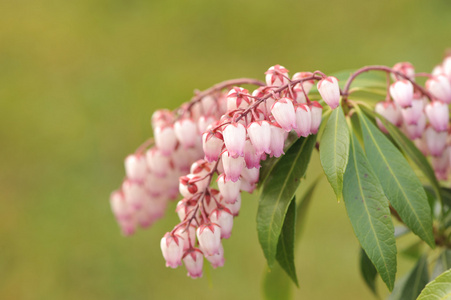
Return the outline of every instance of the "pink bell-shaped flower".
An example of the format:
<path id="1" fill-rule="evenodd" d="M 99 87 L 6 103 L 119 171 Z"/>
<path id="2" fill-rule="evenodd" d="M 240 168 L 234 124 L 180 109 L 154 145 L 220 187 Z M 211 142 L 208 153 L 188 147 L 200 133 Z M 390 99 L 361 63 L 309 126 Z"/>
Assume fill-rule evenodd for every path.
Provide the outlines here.
<path id="1" fill-rule="evenodd" d="M 388 121 L 396 126 L 400 126 L 402 123 L 402 117 L 400 109 L 394 102 L 388 101 L 384 101 L 382 102 L 378 102 L 375 107 L 375 111 L 387 119 Z M 387 133 L 386 129 L 378 118 L 376 118 L 377 123 L 379 127 L 382 131 Z"/>
<path id="2" fill-rule="evenodd" d="M 222 244 L 220 244 L 219 252 L 217 254 L 209 255 L 204 253 L 206 259 L 209 261 L 213 268 L 222 267 L 224 264 L 224 250 Z"/>
<path id="3" fill-rule="evenodd" d="M 193 120 L 189 118 L 184 118 L 186 119 L 177 120 L 174 124 L 174 131 L 177 138 L 183 148 L 189 148 L 195 146 L 196 142 L 198 138 L 198 129 L 196 124 Z"/>
<path id="4" fill-rule="evenodd" d="M 222 151 L 222 148 L 224 144 L 222 137 L 222 134 L 218 132 L 212 133 L 214 132 L 205 132 L 202 136 L 203 146 L 203 150 L 205 154 L 205 159 L 210 162 L 217 161 L 217 160 L 220 155 Z"/>
<path id="5" fill-rule="evenodd" d="M 160 177 L 163 177 L 167 175 L 168 171 L 171 167 L 170 166 L 170 159 L 168 156 L 164 156 L 157 148 L 150 148 L 146 153 L 146 158 L 147 164 L 152 173 Z"/>
<path id="6" fill-rule="evenodd" d="M 229 209 L 225 208 L 221 209 L 217 207 L 210 215 L 210 219 L 212 223 L 215 223 L 219 225 L 221 229 L 221 238 L 228 239 L 231 235 L 231 233 L 233 225 L 233 216 Z"/>
<path id="7" fill-rule="evenodd" d="M 271 134 L 270 123 L 264 119 L 263 121 L 259 121 L 253 122 L 248 126 L 247 131 L 251 142 L 257 154 L 260 155 L 265 152 L 270 154 L 270 148 Z"/>
<path id="8" fill-rule="evenodd" d="M 227 97 L 227 111 L 233 111 L 239 108 L 245 108 L 249 105 L 250 101 L 249 94 L 248 90 L 240 87 L 234 87 L 228 92 Z"/>
<path id="9" fill-rule="evenodd" d="M 334 109 L 339 106 L 340 94 L 340 89 L 339 87 L 337 78 L 333 77 L 334 76 L 330 76 L 320 80 L 317 85 L 317 88 L 323 100 L 333 109 Z"/>
<path id="10" fill-rule="evenodd" d="M 280 127 L 275 125 L 271 125 L 271 141 L 270 143 L 271 155 L 275 157 L 279 157 L 284 154 L 283 148 L 284 150 L 285 135 L 285 131 L 281 128 Z"/>
<path id="11" fill-rule="evenodd" d="M 312 101 L 309 106 L 311 113 L 311 132 L 312 134 L 316 134 L 318 131 L 319 127 L 321 123 L 322 117 L 322 111 L 323 107 L 316 101 Z"/>
<path id="12" fill-rule="evenodd" d="M 399 80 L 393 83 L 390 87 L 390 94 L 393 99 L 399 106 L 403 108 L 411 106 L 411 104 L 413 99 L 413 95 L 414 89 L 412 84 L 410 81 L 403 79 L 405 80 Z"/>
<path id="13" fill-rule="evenodd" d="M 410 107 L 402 108 L 401 111 L 402 117 L 405 123 L 409 125 L 416 124 L 421 115 L 422 115 L 424 106 L 424 101 L 421 99 L 416 100 L 414 99 Z"/>
<path id="14" fill-rule="evenodd" d="M 225 126 L 223 130 L 223 136 L 225 145 L 229 153 L 233 158 L 237 158 L 239 156 L 244 156 L 244 149 L 246 137 L 246 130 L 244 126 L 240 123 L 233 123 Z"/>
<path id="15" fill-rule="evenodd" d="M 425 112 L 431 125 L 433 126 L 435 130 L 439 132 L 442 131 L 447 131 L 448 127 L 449 119 L 449 112 L 448 105 L 439 101 L 434 101 L 426 105 Z"/>
<path id="16" fill-rule="evenodd" d="M 221 241 L 221 230 L 219 224 L 208 222 L 210 223 L 203 224 L 199 226 L 196 232 L 200 247 L 200 248 L 205 255 L 212 255 L 220 253 Z"/>
<path id="17" fill-rule="evenodd" d="M 177 138 L 175 134 L 174 130 L 172 126 L 167 126 L 163 127 L 157 127 L 154 131 L 154 135 L 155 143 L 158 148 L 162 153 L 162 154 L 167 156 L 171 155 L 175 148 L 177 144 Z"/>
<path id="18" fill-rule="evenodd" d="M 425 114 L 422 114 L 419 119 L 418 118 L 417 124 L 410 125 L 404 124 L 404 129 L 408 136 L 412 139 L 421 138 L 421 136 L 422 136 L 426 126 L 426 118 Z"/>
<path id="19" fill-rule="evenodd" d="M 288 75 L 288 70 L 282 66 L 278 65 L 276 65 L 271 67 L 265 72 L 266 76 L 265 78 L 267 86 L 279 87 L 288 84 L 289 80 Z"/>
<path id="20" fill-rule="evenodd" d="M 427 143 L 428 151 L 432 156 L 437 156 L 435 157 L 441 156 L 444 150 L 445 150 L 447 139 L 447 135 L 448 135 L 446 131 L 437 132 L 433 127 L 429 127 L 425 130 L 424 134 L 426 143 Z"/>
<path id="21" fill-rule="evenodd" d="M 167 232 L 161 240 L 160 244 L 163 256 L 166 261 L 166 267 L 176 268 L 182 264 L 181 259 L 182 261 L 184 242 L 180 236 Z"/>
<path id="22" fill-rule="evenodd" d="M 451 103 L 451 84 L 449 78 L 444 74 L 440 74 L 431 78 L 426 81 L 426 88 L 432 95 L 432 96 L 438 100 L 448 104 Z"/>
<path id="23" fill-rule="evenodd" d="M 271 113 L 276 121 L 284 130 L 288 132 L 296 128 L 296 117 L 292 100 L 288 98 L 282 98 L 273 104 L 271 109 Z"/>
<path id="24" fill-rule="evenodd" d="M 220 174 L 218 177 L 217 182 L 220 193 L 226 203 L 235 203 L 238 197 L 240 192 L 241 180 L 237 180 L 236 182 L 230 181 L 226 181 L 225 174 Z"/>
<path id="25" fill-rule="evenodd" d="M 238 181 L 241 174 L 241 172 L 245 164 L 244 158 L 240 156 L 236 158 L 234 158 L 230 156 L 228 151 L 227 150 L 222 153 L 221 157 L 225 175 L 226 175 L 226 181 L 230 180 L 234 182 Z"/>
<path id="26" fill-rule="evenodd" d="M 132 154 L 132 155 L 127 156 L 125 160 L 125 167 L 127 178 L 128 178 L 135 181 L 142 182 L 143 182 L 148 171 L 145 156 Z"/>
<path id="27" fill-rule="evenodd" d="M 394 70 L 408 77 L 409 79 L 414 80 L 415 78 L 415 70 L 412 64 L 408 62 L 398 62 L 400 63 L 396 63 L 393 67 L 393 71 Z M 394 74 L 392 74 L 393 79 L 396 80 L 400 80 L 405 79 L 404 77 Z"/>
<path id="28" fill-rule="evenodd" d="M 125 180 L 122 185 L 122 191 L 123 191 L 126 203 L 131 206 L 134 210 L 138 210 L 141 209 L 148 198 L 148 196 L 145 189 L 143 184 L 138 183 L 134 181 L 129 180 Z"/>
<path id="29" fill-rule="evenodd" d="M 183 258 L 183 261 L 188 272 L 188 276 L 192 278 L 197 278 L 202 277 L 203 271 L 203 257 L 202 253 L 199 249 L 195 248 L 190 248 L 185 254 Z"/>
<path id="30" fill-rule="evenodd" d="M 191 223 L 188 227 L 186 226 L 179 226 L 173 233 L 183 239 L 184 243 L 183 251 L 185 251 L 191 248 L 193 248 L 196 242 L 196 228 L 197 227 L 192 224 Z"/>
<path id="31" fill-rule="evenodd" d="M 241 205 L 241 196 L 239 193 L 238 197 L 234 203 L 224 203 L 224 204 L 230 211 L 233 215 L 233 216 L 237 216 L 239 213 Z"/>
<path id="32" fill-rule="evenodd" d="M 297 127 L 295 130 L 298 136 L 299 137 L 304 136 L 302 137 L 307 137 L 311 132 L 311 112 L 309 107 L 305 104 L 301 104 L 296 106 L 296 121 Z"/>
<path id="33" fill-rule="evenodd" d="M 255 148 L 250 141 L 251 140 L 246 140 L 244 154 L 244 158 L 246 166 L 246 167 L 251 168 L 260 168 L 260 164 L 261 154 L 257 153 Z"/>

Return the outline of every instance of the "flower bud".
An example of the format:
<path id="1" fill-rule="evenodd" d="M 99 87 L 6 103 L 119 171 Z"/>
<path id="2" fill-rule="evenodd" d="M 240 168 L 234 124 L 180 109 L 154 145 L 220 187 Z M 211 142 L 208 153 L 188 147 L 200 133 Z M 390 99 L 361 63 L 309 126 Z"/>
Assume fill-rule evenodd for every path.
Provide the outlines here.
<path id="1" fill-rule="evenodd" d="M 218 224 L 209 222 L 210 223 L 203 224 L 199 226 L 196 232 L 200 247 L 200 248 L 205 255 L 210 255 L 219 254 L 220 250 L 221 242 L 221 230 Z"/>
<path id="2" fill-rule="evenodd" d="M 426 126 L 426 118 L 425 114 L 422 114 L 419 119 L 418 118 L 417 124 L 410 125 L 404 124 L 404 127 L 405 131 L 409 137 L 413 140 L 413 139 L 420 138 L 422 135 Z"/>
<path id="3" fill-rule="evenodd" d="M 379 102 L 376 104 L 375 111 L 387 119 L 388 121 L 396 126 L 400 126 L 402 123 L 402 117 L 400 109 L 394 102 L 386 101 L 382 102 Z M 379 127 L 382 131 L 387 133 L 387 132 L 381 121 L 377 118 L 376 119 L 377 123 Z"/>
<path id="4" fill-rule="evenodd" d="M 125 180 L 122 185 L 122 189 L 124 194 L 126 204 L 131 206 L 134 210 L 138 210 L 142 208 L 148 197 L 148 196 L 145 189 L 143 184 L 140 184 L 136 182 L 128 180 Z"/>
<path id="5" fill-rule="evenodd" d="M 448 105 L 439 101 L 434 101 L 426 105 L 425 112 L 427 116 L 429 121 L 436 131 L 447 131 L 449 119 L 449 112 Z"/>
<path id="6" fill-rule="evenodd" d="M 334 109 L 339 106 L 340 96 L 340 89 L 339 87 L 337 78 L 333 77 L 334 76 L 330 76 L 320 80 L 317 85 L 317 88 L 323 100 L 333 109 Z"/>
<path id="7" fill-rule="evenodd" d="M 390 94 L 396 104 L 403 108 L 411 106 L 411 105 L 413 98 L 413 93 L 414 91 L 413 86 L 411 82 L 407 80 L 398 80 L 390 86 Z"/>
<path id="8" fill-rule="evenodd" d="M 240 210 L 241 204 L 241 195 L 239 194 L 235 202 L 236 203 L 230 204 L 232 203 L 224 203 L 224 204 L 230 211 L 233 215 L 234 216 L 238 216 Z"/>
<path id="9" fill-rule="evenodd" d="M 277 122 L 284 130 L 288 132 L 295 128 L 296 128 L 296 117 L 292 100 L 288 98 L 283 98 L 274 103 L 271 109 L 271 112 Z"/>

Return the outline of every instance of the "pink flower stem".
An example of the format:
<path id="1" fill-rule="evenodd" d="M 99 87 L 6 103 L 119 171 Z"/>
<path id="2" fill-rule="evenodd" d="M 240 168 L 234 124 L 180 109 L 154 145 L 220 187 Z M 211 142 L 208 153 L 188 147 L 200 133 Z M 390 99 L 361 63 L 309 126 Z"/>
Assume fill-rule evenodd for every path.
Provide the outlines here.
<path id="1" fill-rule="evenodd" d="M 365 72 L 376 70 L 374 71 L 383 71 L 385 72 L 394 74 L 407 80 L 411 82 L 413 86 L 432 101 L 432 96 L 422 87 L 414 81 L 407 76 L 389 67 L 385 66 L 373 65 L 375 66 L 370 66 L 364 67 L 358 70 L 349 77 L 344 88 L 342 92 L 343 99 L 346 100 L 349 95 L 349 91 L 351 84 L 355 79 L 356 77 Z"/>

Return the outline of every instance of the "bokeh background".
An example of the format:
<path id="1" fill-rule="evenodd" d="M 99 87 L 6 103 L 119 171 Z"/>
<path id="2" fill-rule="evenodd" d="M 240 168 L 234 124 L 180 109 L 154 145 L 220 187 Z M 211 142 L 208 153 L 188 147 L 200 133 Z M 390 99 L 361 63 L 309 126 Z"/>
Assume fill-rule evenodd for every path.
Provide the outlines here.
<path id="1" fill-rule="evenodd" d="M 149 120 L 154 109 L 166 107 L 172 109 L 191 98 L 194 88 L 203 89 L 223 80 L 240 77 L 264 78 L 264 70 L 278 62 L 293 72 L 321 70 L 327 73 L 373 64 L 392 65 L 399 61 L 410 61 L 421 71 L 428 71 L 440 61 L 446 48 L 451 46 L 451 2 L 446 0 L 359 1 L 355 0 L 311 1 L 244 1 L 168 0 L 164 1 L 134 0 L 0 0 L 0 299 L 257 299 L 261 297 L 261 281 L 266 264 L 258 244 L 255 223 L 257 195 L 246 197 L 231 239 L 225 241 L 226 266 L 219 269 L 206 268 L 204 278 L 195 280 L 186 277 L 185 269 L 166 269 L 159 248 L 160 237 L 178 221 L 172 203 L 165 219 L 129 238 L 122 237 L 110 211 L 108 199 L 111 191 L 118 187 L 123 177 L 123 158 L 151 135 Z M 293 295 L 298 299 L 373 299 L 360 278 L 358 270 L 358 246 L 342 203 L 338 205 L 331 190 L 323 179 L 306 219 L 305 232 L 295 254 L 300 286 Z M 321 173 L 318 156 L 314 154 L 308 173 L 308 181 Z M 401 260 L 399 276 L 410 263 Z M 382 296 L 388 292 L 378 281 Z"/>

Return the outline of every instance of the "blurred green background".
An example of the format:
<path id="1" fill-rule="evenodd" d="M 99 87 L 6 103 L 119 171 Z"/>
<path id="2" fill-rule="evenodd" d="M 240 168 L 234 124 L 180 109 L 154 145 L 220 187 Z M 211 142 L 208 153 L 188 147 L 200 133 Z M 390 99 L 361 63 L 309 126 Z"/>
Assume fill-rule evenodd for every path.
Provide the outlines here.
<path id="1" fill-rule="evenodd" d="M 421 71 L 430 71 L 441 59 L 445 49 L 451 46 L 451 2 L 446 0 L 428 1 L 411 0 L 385 1 L 336 0 L 332 1 L 227 1 L 59 0 L 0 0 L 0 299 L 216 299 L 257 299 L 261 297 L 261 279 L 266 265 L 257 241 L 255 226 L 257 195 L 246 197 L 231 239 L 225 241 L 226 264 L 224 268 L 206 270 L 203 279 L 191 280 L 183 267 L 175 270 L 165 268 L 159 247 L 160 237 L 177 222 L 173 202 L 164 220 L 130 238 L 122 237 L 110 211 L 108 199 L 110 192 L 118 187 L 123 177 L 123 158 L 151 135 L 149 120 L 154 109 L 166 107 L 173 109 L 190 98 L 195 88 L 203 89 L 223 80 L 240 77 L 264 78 L 263 74 L 268 67 L 277 63 L 286 66 L 291 72 L 321 70 L 327 73 L 373 64 L 392 65 L 399 61 L 410 61 Z M 296 253 L 300 288 L 294 292 L 297 299 L 373 299 L 360 278 L 358 270 L 358 246 L 342 203 L 338 205 L 331 190 L 323 179 L 306 221 L 305 232 Z M 307 176 L 309 181 L 322 171 L 315 153 Z M 379 280 L 382 295 L 388 293 Z M 406 270 L 401 260 L 399 275 Z"/>

